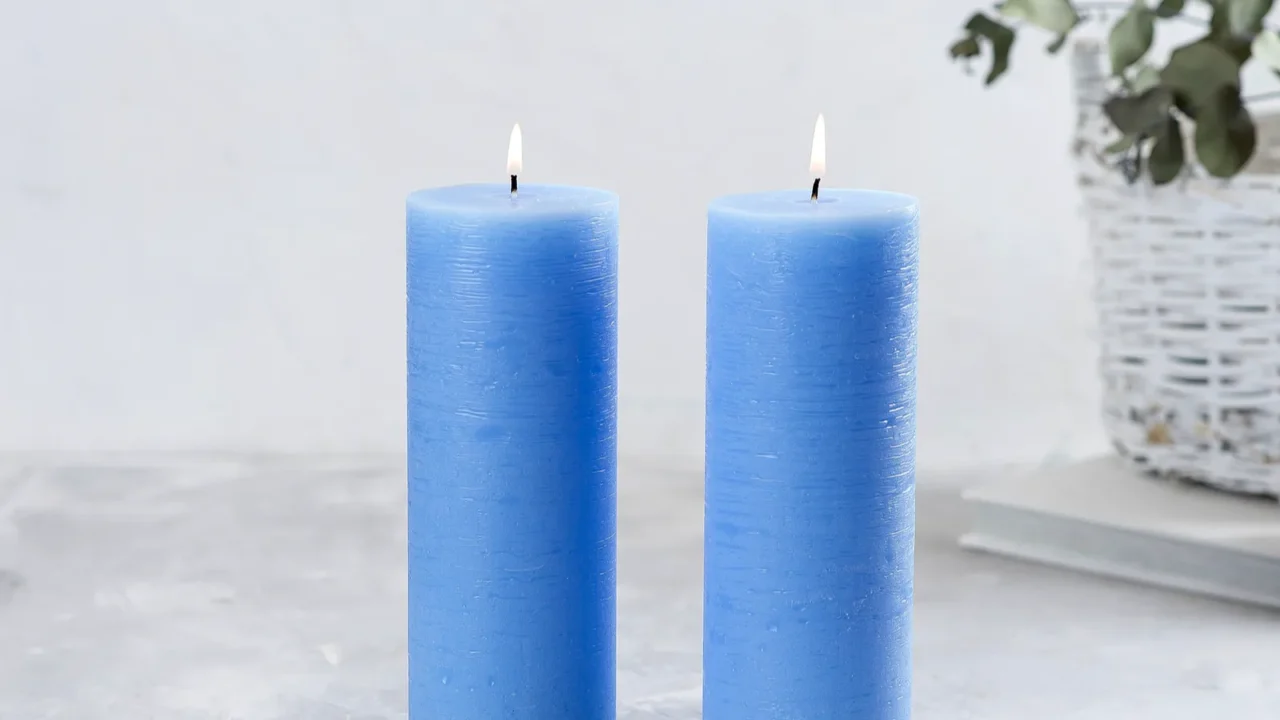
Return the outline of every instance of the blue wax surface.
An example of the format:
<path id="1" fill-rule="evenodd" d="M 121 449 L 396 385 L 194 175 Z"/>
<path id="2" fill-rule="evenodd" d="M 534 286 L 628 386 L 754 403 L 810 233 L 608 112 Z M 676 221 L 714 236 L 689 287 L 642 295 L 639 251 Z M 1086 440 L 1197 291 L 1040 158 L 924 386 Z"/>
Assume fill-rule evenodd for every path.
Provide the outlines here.
<path id="1" fill-rule="evenodd" d="M 708 228 L 707 355 L 705 496 L 704 720 L 908 720 L 910 713 L 914 519 L 915 388 L 918 209 L 913 197 L 872 191 L 824 190 L 815 204 L 806 190 L 723 197 L 710 205 Z"/>
<path id="2" fill-rule="evenodd" d="M 617 196 L 587 188 L 526 185 L 513 200 L 506 185 L 468 185 L 415 192 L 407 200 L 408 623 L 410 720 L 612 720 L 615 713 L 616 354 Z"/>

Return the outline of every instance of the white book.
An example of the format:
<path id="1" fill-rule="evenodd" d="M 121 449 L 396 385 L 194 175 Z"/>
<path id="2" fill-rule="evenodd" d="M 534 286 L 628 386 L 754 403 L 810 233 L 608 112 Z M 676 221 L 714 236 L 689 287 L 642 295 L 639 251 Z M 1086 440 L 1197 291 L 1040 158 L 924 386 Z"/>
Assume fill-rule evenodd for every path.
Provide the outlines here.
<path id="1" fill-rule="evenodd" d="M 1280 609 L 1280 506 L 1274 500 L 1233 495 L 1201 486 L 1144 476 L 1113 456 L 1011 473 L 962 494 L 971 515 L 970 530 L 959 539 L 964 547 L 1063 567 Z"/>

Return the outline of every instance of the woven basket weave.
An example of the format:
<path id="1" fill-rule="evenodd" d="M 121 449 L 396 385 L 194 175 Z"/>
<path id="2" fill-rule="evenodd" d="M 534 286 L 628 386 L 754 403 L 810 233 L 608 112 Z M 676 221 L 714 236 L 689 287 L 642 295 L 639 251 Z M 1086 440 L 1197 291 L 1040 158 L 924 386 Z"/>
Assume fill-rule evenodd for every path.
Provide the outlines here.
<path id="1" fill-rule="evenodd" d="M 1100 317 L 1105 428 L 1122 456 L 1146 471 L 1245 493 L 1280 496 L 1280 143 L 1280 115 L 1261 115 L 1253 108 L 1259 128 L 1259 153 L 1244 173 L 1227 183 L 1200 175 L 1157 189 L 1144 180 L 1130 186 L 1099 150 L 1117 137 L 1099 108 L 1109 89 L 1104 67 L 1105 47 L 1088 39 L 1073 47 L 1072 66 L 1079 115 L 1075 147 L 1097 278 L 1096 299 Z"/>

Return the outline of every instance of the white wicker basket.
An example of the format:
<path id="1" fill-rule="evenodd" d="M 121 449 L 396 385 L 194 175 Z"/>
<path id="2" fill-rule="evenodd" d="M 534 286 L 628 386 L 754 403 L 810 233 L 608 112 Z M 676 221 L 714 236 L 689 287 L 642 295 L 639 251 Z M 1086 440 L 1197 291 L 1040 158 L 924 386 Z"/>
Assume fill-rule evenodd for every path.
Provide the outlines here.
<path id="1" fill-rule="evenodd" d="M 1104 416 L 1108 433 L 1121 455 L 1147 472 L 1209 484 L 1236 492 L 1280 496 L 1280 157 L 1278 115 L 1258 117 L 1260 151 L 1246 172 L 1228 183 L 1199 176 L 1157 189 L 1144 180 L 1130 186 L 1097 150 L 1117 137 L 1099 108 L 1109 89 L 1104 67 L 1105 49 L 1098 41 L 1084 40 L 1073 46 L 1072 66 L 1079 114 L 1075 147 L 1095 263 L 1101 337 Z"/>

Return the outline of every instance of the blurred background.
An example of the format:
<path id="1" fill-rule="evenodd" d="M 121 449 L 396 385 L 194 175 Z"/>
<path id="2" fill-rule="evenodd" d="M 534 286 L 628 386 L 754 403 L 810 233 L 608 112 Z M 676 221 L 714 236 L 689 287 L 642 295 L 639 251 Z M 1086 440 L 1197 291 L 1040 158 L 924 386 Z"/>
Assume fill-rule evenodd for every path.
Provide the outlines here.
<path id="1" fill-rule="evenodd" d="M 513 122 L 523 125 L 527 182 L 587 183 L 621 194 L 620 453 L 699 461 L 702 447 L 705 207 L 724 193 L 804 186 L 814 116 L 826 113 L 829 155 L 827 186 L 892 189 L 919 196 L 923 212 L 919 382 L 919 463 L 923 470 L 1074 457 L 1101 449 L 1088 253 L 1068 148 L 1074 117 L 1067 62 L 1045 56 L 1039 37 L 1014 47 L 1015 71 L 987 92 L 945 54 L 974 5 L 970 0 L 879 2 L 594 3 L 453 3 L 394 0 L 227 0 L 213 5 L 144 0 L 121 4 L 66 1 L 6 4 L 0 35 L 0 392 L 0 451 L 163 451 L 400 452 L 404 446 L 403 199 L 414 188 L 503 178 L 507 135 Z"/>

